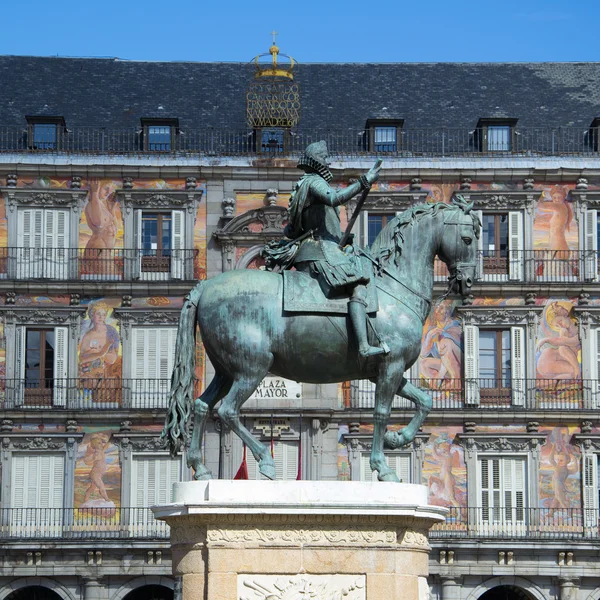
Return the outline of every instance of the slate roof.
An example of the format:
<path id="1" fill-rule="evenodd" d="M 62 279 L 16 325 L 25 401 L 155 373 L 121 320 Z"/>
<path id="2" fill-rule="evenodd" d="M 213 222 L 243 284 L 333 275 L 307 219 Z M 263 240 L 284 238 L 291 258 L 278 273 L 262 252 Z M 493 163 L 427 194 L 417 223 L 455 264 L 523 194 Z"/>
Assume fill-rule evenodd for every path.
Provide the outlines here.
<path id="1" fill-rule="evenodd" d="M 362 128 L 371 117 L 403 118 L 407 128 L 475 127 L 479 119 L 495 116 L 517 118 L 520 127 L 588 127 L 595 117 L 600 117 L 600 63 L 415 63 L 349 64 L 299 64 L 296 78 L 301 90 L 301 128 L 338 130 Z M 242 63 L 141 62 L 106 59 L 1 56 L 0 64 L 0 126 L 25 126 L 25 115 L 65 116 L 67 126 L 136 127 L 142 117 L 179 117 L 181 129 L 232 128 L 245 127 L 245 92 L 253 74 L 253 66 Z"/>

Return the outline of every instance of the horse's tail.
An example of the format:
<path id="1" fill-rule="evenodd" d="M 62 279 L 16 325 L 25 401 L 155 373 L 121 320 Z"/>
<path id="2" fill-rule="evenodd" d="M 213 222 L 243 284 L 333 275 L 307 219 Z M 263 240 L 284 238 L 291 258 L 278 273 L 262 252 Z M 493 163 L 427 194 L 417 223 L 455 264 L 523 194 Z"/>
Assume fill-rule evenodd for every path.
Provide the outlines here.
<path id="1" fill-rule="evenodd" d="M 174 362 L 169 399 L 169 404 L 165 420 L 165 424 L 161 437 L 167 441 L 170 452 L 173 457 L 184 447 L 189 437 L 186 424 L 189 419 L 194 400 L 194 389 L 196 354 L 196 317 L 197 307 L 202 293 L 203 281 L 200 281 L 186 297 L 180 316 L 177 337 Z"/>

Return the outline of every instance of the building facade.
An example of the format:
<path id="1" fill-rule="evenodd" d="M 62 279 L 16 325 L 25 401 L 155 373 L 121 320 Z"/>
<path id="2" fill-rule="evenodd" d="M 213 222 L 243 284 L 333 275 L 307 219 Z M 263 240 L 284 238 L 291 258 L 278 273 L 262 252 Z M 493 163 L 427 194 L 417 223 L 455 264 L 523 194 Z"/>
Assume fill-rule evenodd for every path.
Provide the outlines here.
<path id="1" fill-rule="evenodd" d="M 434 408 L 413 444 L 387 455 L 402 481 L 427 484 L 432 504 L 449 507 L 447 522 L 431 531 L 430 596 L 438 600 L 519 599 L 599 600 L 600 596 L 598 467 L 600 452 L 600 287 L 598 257 L 600 70 L 599 64 L 465 64 L 303 65 L 279 64 L 136 63 L 114 60 L 0 57 L 4 85 L 0 93 L 0 318 L 1 539 L 0 599 L 127 600 L 174 597 L 167 526 L 154 520 L 148 506 L 169 501 L 172 482 L 193 477 L 182 458 L 170 458 L 160 439 L 167 401 L 179 309 L 194 282 L 234 268 L 262 268 L 261 246 L 282 236 L 290 194 L 299 175 L 295 161 L 308 143 L 324 138 L 329 144 L 335 185 L 344 186 L 382 156 L 382 177 L 371 191 L 356 228 L 356 241 L 367 245 L 401 211 L 422 202 L 449 202 L 456 192 L 471 200 L 483 224 L 478 250 L 478 279 L 469 298 L 436 302 L 425 324 L 421 356 L 406 375 L 432 394 Z M 279 479 L 368 480 L 373 391 L 369 382 L 353 381 L 338 385 L 301 384 L 269 376 L 245 405 L 244 421 L 263 441 L 273 444 Z M 242 444 L 213 414 L 207 427 L 205 453 L 214 476 L 232 478 L 244 459 Z M 392 428 L 404 426 L 413 415 L 409 402 L 395 399 Z M 197 348 L 197 391 L 209 382 L 213 368 Z M 435 296 L 445 292 L 447 273 L 442 262 L 435 266 Z M 344 226 L 356 206 L 353 201 L 340 210 Z M 247 457 L 249 477 L 258 477 L 253 457 Z"/>

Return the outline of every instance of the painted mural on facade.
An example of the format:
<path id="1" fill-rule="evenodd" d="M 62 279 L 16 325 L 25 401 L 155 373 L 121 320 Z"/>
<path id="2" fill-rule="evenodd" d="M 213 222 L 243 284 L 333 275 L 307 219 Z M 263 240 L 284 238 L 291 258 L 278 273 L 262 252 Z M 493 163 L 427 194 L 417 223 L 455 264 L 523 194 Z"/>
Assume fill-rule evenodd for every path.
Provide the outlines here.
<path id="1" fill-rule="evenodd" d="M 423 483 L 429 490 L 429 501 L 431 505 L 461 507 L 467 505 L 467 475 L 464 454 L 462 447 L 453 443 L 456 434 L 462 432 L 462 428 L 454 427 L 449 427 L 444 429 L 437 429 L 432 433 L 426 446 L 422 473 Z"/>
<path id="2" fill-rule="evenodd" d="M 98 427 L 89 427 L 86 431 L 82 441 L 78 448 L 75 468 L 74 491 L 74 508 L 104 509 L 113 510 L 120 506 L 121 488 L 121 470 L 119 460 L 118 447 L 113 443 L 112 435 L 117 432 L 108 428 Z"/>
<path id="3" fill-rule="evenodd" d="M 89 302 L 86 317 L 82 324 L 78 352 L 78 383 L 79 403 L 84 406 L 107 408 L 112 405 L 116 407 L 121 406 L 122 372 L 122 361 L 121 342 L 118 321 L 112 317 L 113 310 L 120 305 L 120 301 L 116 299 L 100 299 Z"/>
<path id="4" fill-rule="evenodd" d="M 569 524 L 574 514 L 570 510 L 581 506 L 581 472 L 580 468 L 581 460 L 579 449 L 570 443 L 571 435 L 579 431 L 579 427 L 569 426 L 567 427 L 540 428 L 540 432 L 548 431 L 545 445 L 541 446 L 540 461 L 540 508 L 545 509 L 542 514 L 548 522 Z"/>

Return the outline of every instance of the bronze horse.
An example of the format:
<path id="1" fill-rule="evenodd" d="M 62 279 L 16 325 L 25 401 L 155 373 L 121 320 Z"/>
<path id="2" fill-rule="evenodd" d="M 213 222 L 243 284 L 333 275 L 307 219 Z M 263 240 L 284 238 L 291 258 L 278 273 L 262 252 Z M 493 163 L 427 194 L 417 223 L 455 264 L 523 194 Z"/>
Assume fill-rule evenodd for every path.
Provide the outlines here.
<path id="1" fill-rule="evenodd" d="M 417 359 L 420 353 L 423 325 L 431 307 L 434 261 L 437 255 L 447 265 L 450 273 L 448 292 L 467 294 L 475 278 L 477 239 L 480 234 L 480 223 L 472 208 L 461 196 L 456 196 L 451 204 L 433 203 L 414 206 L 391 220 L 378 236 L 371 249 L 374 265 L 374 281 L 378 289 L 379 310 L 371 320 L 377 332 L 390 348 L 389 354 L 362 359 L 348 331 L 346 315 L 333 315 L 284 313 L 282 306 L 282 275 L 259 270 L 233 270 L 197 284 L 186 299 L 180 319 L 169 406 L 163 433 L 173 455 L 186 445 L 189 436 L 186 425 L 193 406 L 194 422 L 186 463 L 195 470 L 195 479 L 211 479 L 211 472 L 203 465 L 202 440 L 207 416 L 219 401 L 218 415 L 248 446 L 258 463 L 260 472 L 269 479 L 275 479 L 274 461 L 268 448 L 254 437 L 240 420 L 240 409 L 268 373 L 298 381 L 314 383 L 330 383 L 367 378 L 375 383 L 374 432 L 370 464 L 380 481 L 399 481 L 385 461 L 384 447 L 397 448 L 412 442 L 432 405 L 432 397 L 405 379 L 404 373 Z M 200 398 L 194 399 L 196 323 L 199 327 L 202 341 L 215 371 L 214 377 Z M 398 432 L 387 431 L 395 393 L 416 404 L 416 413 L 407 426 Z"/>

